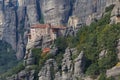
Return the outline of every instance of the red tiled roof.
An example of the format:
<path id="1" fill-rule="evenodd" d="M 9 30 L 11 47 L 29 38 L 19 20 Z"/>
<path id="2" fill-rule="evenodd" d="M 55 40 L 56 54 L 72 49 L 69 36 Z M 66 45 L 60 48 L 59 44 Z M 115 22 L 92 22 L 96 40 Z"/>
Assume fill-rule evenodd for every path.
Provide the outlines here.
<path id="1" fill-rule="evenodd" d="M 60 26 L 55 26 L 48 24 L 35 24 L 30 27 L 32 28 L 48 28 L 49 27 L 55 29 L 65 29 L 66 27 L 59 25 Z"/>
<path id="2" fill-rule="evenodd" d="M 31 28 L 46 28 L 51 26 L 47 24 L 34 24 L 36 25 L 32 25 Z"/>
<path id="3" fill-rule="evenodd" d="M 50 28 L 57 29 L 66 29 L 66 27 L 62 26 L 53 26 Z"/>
<path id="4" fill-rule="evenodd" d="M 44 48 L 43 51 L 43 53 L 46 53 L 50 51 L 50 48 Z"/>

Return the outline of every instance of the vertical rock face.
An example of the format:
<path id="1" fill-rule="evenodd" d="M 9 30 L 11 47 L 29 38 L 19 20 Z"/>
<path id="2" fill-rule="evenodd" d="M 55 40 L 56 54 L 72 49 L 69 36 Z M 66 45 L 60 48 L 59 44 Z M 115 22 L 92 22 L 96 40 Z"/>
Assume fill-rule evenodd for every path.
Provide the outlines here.
<path id="1" fill-rule="evenodd" d="M 109 5 L 114 4 L 117 3 L 115 2 L 119 0 L 106 0 L 106 6 L 111 6 Z"/>
<path id="2" fill-rule="evenodd" d="M 14 10 L 10 8 L 8 8 L 5 12 L 5 22 L 3 36 L 3 40 L 5 40 L 7 42 L 11 44 L 12 48 L 16 51 L 16 14 Z"/>
<path id="3" fill-rule="evenodd" d="M 3 32 L 4 28 L 3 26 L 4 20 L 4 15 L 2 10 L 0 10 L 0 40 L 1 40 L 3 36 Z"/>
<path id="4" fill-rule="evenodd" d="M 117 53 L 118 56 L 119 61 L 120 59 L 120 39 L 119 39 L 117 47 L 118 51 L 118 55 Z"/>
<path id="5" fill-rule="evenodd" d="M 97 18 L 99 19 L 102 15 L 102 14 L 104 11 L 106 6 L 108 6 L 114 3 L 116 1 L 110 0 L 72 0 L 74 1 L 68 0 L 60 0 L 62 1 L 58 0 L 60 1 L 54 0 L 40 0 L 42 13 L 44 18 L 45 23 L 51 23 L 57 25 L 63 24 L 67 23 L 69 16 L 73 15 L 79 18 L 79 24 L 83 23 L 87 24 L 87 23 L 92 21 L 90 19 L 89 21 L 90 16 L 92 18 Z M 89 20 L 88 22 L 85 21 Z"/>
<path id="6" fill-rule="evenodd" d="M 80 78 L 83 74 L 85 63 L 85 59 L 83 51 L 79 54 L 79 56 L 75 59 L 74 70 L 74 74 L 77 78 L 79 76 Z"/>
<path id="7" fill-rule="evenodd" d="M 24 7 L 18 9 L 17 5 L 17 1 L 13 0 L 9 1 L 11 2 L 7 2 L 9 3 L 5 5 L 4 8 L 5 21 L 3 26 L 4 28 L 3 36 L 3 40 L 4 40 L 11 44 L 13 49 L 17 52 L 17 58 L 19 59 L 23 58 L 24 55 L 23 50 L 24 46 L 22 45 L 24 44 L 23 41 L 24 43 L 23 36 L 20 35 L 25 33 L 21 30 L 24 30 L 24 26 L 25 12 Z"/>
<path id="8" fill-rule="evenodd" d="M 38 15 L 41 15 L 37 13 L 37 7 L 36 0 L 26 0 L 27 7 L 26 5 L 27 10 L 28 20 L 30 24 L 30 25 L 38 23 L 39 22 L 38 18 L 39 19 Z"/>
<path id="9" fill-rule="evenodd" d="M 17 21 L 16 26 L 17 30 L 16 31 L 16 39 L 17 37 L 16 44 L 16 51 L 17 53 L 16 54 L 18 59 L 22 59 L 24 57 L 25 43 L 25 38 L 24 33 L 27 29 L 28 25 L 26 25 L 27 21 L 26 22 L 26 17 L 27 13 L 26 15 L 26 10 L 24 6 L 23 7 L 19 7 L 16 11 L 16 19 L 17 19 L 16 23 Z"/>
<path id="10" fill-rule="evenodd" d="M 4 2 L 0 1 L 0 41 L 2 39 L 3 35 L 3 28 L 4 30 L 3 26 L 4 20 L 4 15 L 2 10 L 3 8 L 3 3 Z"/>
<path id="11" fill-rule="evenodd" d="M 37 13 L 36 6 L 37 5 L 29 5 L 27 6 L 27 10 L 29 21 L 30 25 L 38 23 L 38 17 L 36 11 Z"/>
<path id="12" fill-rule="evenodd" d="M 71 51 L 68 47 L 65 52 L 64 57 L 62 61 L 62 80 L 71 80 L 73 78 L 71 77 L 72 75 L 73 68 L 72 59 L 71 57 L 72 55 Z"/>
<path id="13" fill-rule="evenodd" d="M 56 25 L 58 25 L 66 23 L 68 19 L 69 16 L 70 6 L 71 8 L 70 4 L 70 0 L 42 0 L 40 1 L 41 5 L 42 12 L 44 19 L 45 23 L 50 23 Z"/>
<path id="14" fill-rule="evenodd" d="M 17 57 L 18 59 L 22 59 L 24 57 L 26 42 L 27 42 L 27 38 L 26 34 L 29 29 L 30 25 L 37 23 L 38 23 L 38 17 L 36 5 L 35 0 L 8 0 L 4 1 L 0 1 L 0 14 L 1 12 L 0 17 L 1 17 L 0 24 L 1 24 L 0 27 L 0 32 L 1 30 L 0 34 L 2 38 L 2 40 L 3 40 L 9 43 L 16 52 Z"/>
<path id="15" fill-rule="evenodd" d="M 104 13 L 105 4 L 106 6 L 106 1 L 104 0 L 76 0 L 74 4 L 73 15 L 77 16 L 79 19 L 79 23 L 86 23 L 87 18 L 89 18 L 89 16 L 94 17 L 96 13 L 97 16 L 101 14 L 103 11 Z"/>
<path id="16" fill-rule="evenodd" d="M 111 14 L 111 24 L 113 24 L 116 23 L 114 24 L 120 23 L 120 17 L 119 19 L 120 11 L 120 1 L 118 0 L 115 1 L 117 2 L 114 2 L 114 7 Z"/>

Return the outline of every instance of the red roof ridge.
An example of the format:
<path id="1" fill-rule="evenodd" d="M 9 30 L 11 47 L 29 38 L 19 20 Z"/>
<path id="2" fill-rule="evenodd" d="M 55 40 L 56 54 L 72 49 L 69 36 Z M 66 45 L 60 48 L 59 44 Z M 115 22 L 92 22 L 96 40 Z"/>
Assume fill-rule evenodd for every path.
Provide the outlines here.
<path id="1" fill-rule="evenodd" d="M 51 28 L 55 29 L 53 28 L 58 29 L 63 29 L 67 28 L 62 25 L 52 26 L 54 25 L 48 24 L 35 24 L 30 27 L 32 28 Z"/>
<path id="2" fill-rule="evenodd" d="M 32 28 L 44 28 L 51 27 L 47 24 L 35 24 L 30 27 Z"/>
<path id="3" fill-rule="evenodd" d="M 44 48 L 43 51 L 43 53 L 49 52 L 51 49 L 49 48 Z"/>

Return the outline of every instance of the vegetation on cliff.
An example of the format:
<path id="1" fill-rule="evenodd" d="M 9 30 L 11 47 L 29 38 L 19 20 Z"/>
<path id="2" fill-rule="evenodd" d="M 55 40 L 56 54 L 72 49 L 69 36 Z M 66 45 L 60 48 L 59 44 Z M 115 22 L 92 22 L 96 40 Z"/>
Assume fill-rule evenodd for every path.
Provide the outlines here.
<path id="1" fill-rule="evenodd" d="M 120 39 L 120 24 L 114 24 L 110 25 L 109 22 L 110 24 L 111 7 L 112 9 L 114 5 L 111 6 L 106 8 L 106 12 L 101 19 L 95 22 L 94 22 L 89 26 L 84 26 L 80 28 L 76 36 L 60 37 L 55 41 L 55 45 L 58 49 L 58 54 L 54 55 L 49 54 L 45 53 L 42 53 L 42 51 L 40 48 L 36 48 L 32 49 L 32 53 L 35 60 L 35 64 L 32 68 L 36 70 L 35 75 L 35 80 L 39 79 L 38 78 L 38 74 L 40 70 L 46 61 L 47 60 L 51 58 L 54 58 L 58 65 L 60 71 L 62 65 L 61 65 L 63 57 L 63 53 L 65 53 L 65 49 L 68 47 L 77 48 L 78 52 L 84 51 L 86 60 L 86 63 L 84 73 L 87 75 L 91 75 L 92 77 L 96 77 L 96 76 L 100 75 L 100 76 L 99 80 L 114 80 L 114 78 L 110 77 L 112 78 L 107 79 L 105 75 L 106 70 L 113 67 L 118 62 L 117 55 L 117 49 L 116 51 L 117 44 L 118 39 Z M 6 73 L 7 76 L 9 76 L 18 72 L 23 69 L 24 69 L 24 66 L 21 64 L 20 64 L 9 71 L 8 74 Z M 8 46 L 9 45 L 2 46 L 4 45 L 0 44 L 0 48 L 1 46 L 5 48 L 5 50 L 4 52 L 4 48 L 1 53 L 2 53 L 7 53 L 3 55 L 5 56 L 10 56 L 9 55 L 13 57 L 14 56 L 12 51 L 10 51 L 8 50 L 10 49 L 5 47 Z M 107 53 L 100 58 L 100 54 L 103 50 L 107 51 Z M 73 55 L 72 57 L 73 61 L 78 55 Z M 4 65 L 4 60 L 0 59 L 3 63 Z M 40 22 L 44 22 L 42 20 L 42 18 Z M 9 60 L 10 60 L 9 57 L 7 57 L 8 59 Z M 14 60 L 16 59 L 12 58 L 14 62 Z M 1 56 L 1 54 L 0 53 L 0 58 Z M 2 64 L 1 62 L 0 65 Z M 15 73 L 10 73 L 13 72 Z M 1 47 L 0 49 L 2 49 Z M 1 66 L 0 68 L 1 70 Z M 11 50 L 11 47 L 10 48 Z"/>
<path id="2" fill-rule="evenodd" d="M 36 58 L 37 61 L 35 62 L 39 62 L 39 66 L 43 66 L 43 65 L 45 61 L 46 60 L 50 58 L 55 58 L 58 62 L 60 67 L 61 65 L 60 59 L 61 61 L 62 59 L 62 55 L 67 47 L 75 47 L 77 48 L 79 52 L 84 51 L 86 59 L 86 64 L 84 73 L 87 75 L 92 75 L 90 76 L 95 77 L 99 75 L 101 75 L 100 76 L 99 80 L 103 80 L 101 79 L 108 80 L 115 80 L 112 77 L 108 79 L 105 75 L 106 70 L 113 67 L 118 61 L 117 56 L 117 52 L 116 48 L 117 46 L 117 42 L 120 37 L 120 24 L 114 24 L 110 25 L 109 23 L 110 23 L 111 8 L 108 7 L 106 10 L 106 12 L 101 19 L 95 22 L 94 22 L 89 26 L 84 26 L 80 28 L 76 36 L 61 37 L 57 38 L 57 40 L 55 42 L 56 47 L 58 47 L 58 51 L 59 55 L 55 56 L 50 56 L 50 55 L 46 57 L 44 56 L 41 57 L 40 54 L 38 56 L 39 51 L 35 49 L 34 48 L 33 53 L 37 54 L 35 58 Z M 101 52 L 101 51 L 105 50 L 108 52 L 100 58 L 99 56 Z M 78 56 L 76 55 L 71 58 L 74 59 Z M 112 7 L 114 6 L 109 6 Z"/>
<path id="3" fill-rule="evenodd" d="M 59 48 L 64 47 L 62 46 L 66 44 L 70 47 L 76 47 L 80 53 L 81 50 L 82 51 L 84 51 L 86 59 L 87 59 L 87 65 L 85 67 L 85 74 L 87 75 L 96 76 L 102 74 L 100 73 L 105 73 L 107 69 L 112 68 L 118 61 L 117 56 L 117 52 L 116 48 L 117 46 L 117 42 L 120 37 L 120 24 L 114 24 L 110 25 L 110 20 L 111 10 L 109 10 L 109 8 L 105 11 L 109 11 L 105 13 L 102 19 L 98 20 L 99 21 L 94 22 L 89 26 L 85 26 L 81 27 L 77 34 L 77 36 L 73 37 L 70 36 L 65 38 L 57 38 L 59 39 L 58 41 L 62 43 L 59 43 Z M 106 55 L 104 55 L 100 60 L 99 55 L 100 54 L 102 50 L 106 50 L 107 51 Z M 64 42 L 64 43 L 61 42 L 65 41 Z"/>

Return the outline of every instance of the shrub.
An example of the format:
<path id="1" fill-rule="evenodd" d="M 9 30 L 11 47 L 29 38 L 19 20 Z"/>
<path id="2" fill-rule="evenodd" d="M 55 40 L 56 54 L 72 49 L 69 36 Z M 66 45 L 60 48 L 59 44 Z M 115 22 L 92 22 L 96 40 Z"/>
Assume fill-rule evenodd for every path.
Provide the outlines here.
<path id="1" fill-rule="evenodd" d="M 39 61 L 41 57 L 42 50 L 39 48 L 35 48 L 31 50 L 33 51 L 32 52 L 34 59 L 35 57 L 35 65 L 38 65 L 39 63 Z"/>
<path id="2" fill-rule="evenodd" d="M 105 12 L 107 12 L 112 11 L 115 5 L 111 4 L 113 5 L 111 5 L 107 7 L 106 6 Z"/>
<path id="3" fill-rule="evenodd" d="M 106 76 L 105 73 L 101 73 L 99 79 L 97 80 L 106 80 Z"/>
<path id="4" fill-rule="evenodd" d="M 55 42 L 56 47 L 58 47 L 59 51 L 64 52 L 68 45 L 67 42 L 66 38 L 62 37 L 61 37 L 57 38 L 57 40 Z"/>
<path id="5" fill-rule="evenodd" d="M 92 63 L 94 64 L 91 64 L 88 68 L 86 72 L 87 75 L 92 75 L 92 76 L 100 74 L 99 73 L 99 68 L 97 63 Z"/>

